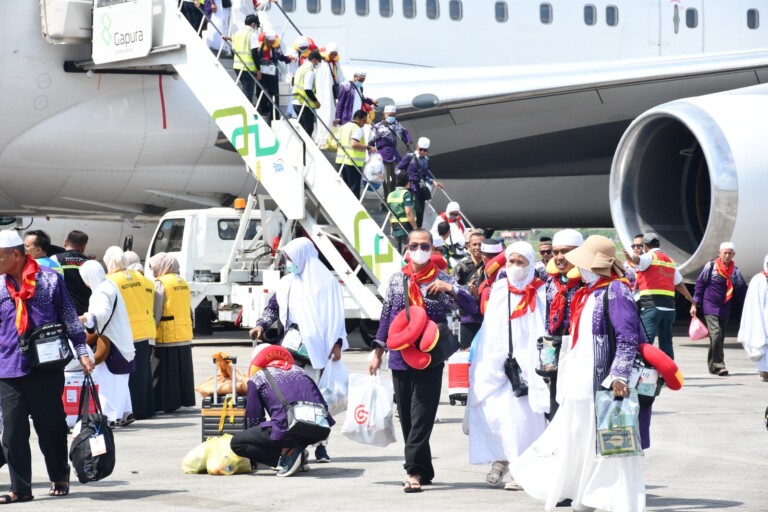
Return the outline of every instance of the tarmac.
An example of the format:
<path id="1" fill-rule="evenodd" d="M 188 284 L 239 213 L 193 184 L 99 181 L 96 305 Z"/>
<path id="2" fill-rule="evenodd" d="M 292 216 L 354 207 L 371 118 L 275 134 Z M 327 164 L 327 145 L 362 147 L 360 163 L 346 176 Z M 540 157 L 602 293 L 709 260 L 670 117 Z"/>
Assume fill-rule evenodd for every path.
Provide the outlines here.
<path id="1" fill-rule="evenodd" d="M 464 407 L 448 404 L 446 371 L 443 394 L 431 442 L 436 472 L 435 483 L 419 494 L 403 493 L 403 447 L 398 422 L 398 441 L 384 448 L 356 444 L 340 433 L 345 414 L 339 415 L 327 447 L 333 462 L 317 465 L 310 453 L 310 471 L 287 478 L 276 478 L 271 470 L 233 476 L 185 475 L 180 464 L 186 453 L 201 441 L 199 405 L 178 413 L 162 415 L 115 430 L 117 465 L 112 475 L 103 481 L 81 485 L 74 479 L 70 496 L 53 498 L 47 496 L 49 482 L 36 440 L 32 440 L 34 502 L 15 505 L 22 509 L 77 510 L 216 510 L 227 511 L 310 510 L 335 511 L 422 510 L 493 511 L 497 510 L 542 511 L 542 505 L 525 494 L 487 486 L 484 479 L 489 467 L 468 465 L 468 438 L 460 431 Z M 763 417 L 768 401 L 768 384 L 758 381 L 754 367 L 733 337 L 727 340 L 725 355 L 730 377 L 709 376 L 706 366 L 707 343 L 678 337 L 675 341 L 676 359 L 684 374 L 686 386 L 678 393 L 665 389 L 655 402 L 651 432 L 652 446 L 645 454 L 644 466 L 648 511 L 768 511 L 768 435 Z M 228 331 L 197 339 L 193 349 L 196 383 L 212 374 L 211 354 L 221 349 L 240 358 L 242 368 L 247 363 L 251 348 L 244 331 Z M 352 336 L 353 347 L 342 357 L 351 372 L 366 372 L 368 351 L 359 339 Z M 8 473 L 6 466 L 0 470 L 0 489 L 7 490 Z"/>

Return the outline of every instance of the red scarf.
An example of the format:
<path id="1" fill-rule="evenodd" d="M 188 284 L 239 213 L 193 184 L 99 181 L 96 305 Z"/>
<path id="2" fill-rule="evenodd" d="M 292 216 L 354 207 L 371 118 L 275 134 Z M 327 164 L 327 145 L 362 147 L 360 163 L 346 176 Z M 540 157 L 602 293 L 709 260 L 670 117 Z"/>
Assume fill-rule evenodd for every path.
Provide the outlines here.
<path id="1" fill-rule="evenodd" d="M 536 305 L 536 295 L 538 288 L 545 284 L 540 278 L 536 277 L 522 290 L 519 290 L 507 282 L 509 292 L 516 295 L 523 296 L 513 312 L 511 313 L 510 320 L 523 316 L 527 310 L 534 313 Z"/>
<path id="2" fill-rule="evenodd" d="M 25 255 L 25 263 L 22 272 L 22 280 L 18 291 L 13 287 L 6 274 L 6 285 L 10 296 L 16 305 L 16 325 L 19 336 L 28 330 L 28 313 L 26 305 L 27 300 L 33 297 L 36 284 L 36 274 L 39 270 L 39 264 L 29 255 Z"/>
<path id="3" fill-rule="evenodd" d="M 457 216 L 458 217 L 453 218 L 449 216 L 444 212 L 439 215 L 444 221 L 450 224 L 452 223 L 457 225 L 461 232 L 461 233 L 465 233 L 465 227 L 461 215 Z"/>
<path id="4" fill-rule="evenodd" d="M 571 316 L 570 333 L 572 337 L 571 349 L 575 346 L 578 338 L 579 326 L 580 321 L 583 310 L 589 296 L 598 289 L 606 287 L 616 280 L 620 281 L 629 286 L 629 281 L 625 278 L 618 278 L 613 272 L 611 278 L 601 277 L 594 286 L 584 286 L 575 293 L 571 303 Z"/>
<path id="5" fill-rule="evenodd" d="M 559 274 L 553 277 L 553 281 L 557 289 L 551 303 L 549 320 L 550 328 L 550 332 L 554 332 L 562 325 L 565 316 L 566 302 L 566 297 L 568 290 L 578 287 L 581 282 L 581 278 L 573 278 L 569 279 L 563 285 Z"/>
<path id="6" fill-rule="evenodd" d="M 479 307 L 481 315 L 484 315 L 486 310 L 490 295 L 490 292 L 498 273 L 502 267 L 497 264 L 493 265 L 493 260 L 490 262 L 491 266 L 486 265 L 486 270 L 490 268 L 495 269 L 488 273 L 486 272 L 486 279 L 482 282 L 478 288 Z"/>
<path id="7" fill-rule="evenodd" d="M 735 266 L 733 261 L 730 261 L 727 267 L 723 263 L 721 258 L 718 257 L 715 261 L 715 266 L 718 274 L 723 277 L 726 281 L 726 286 L 725 303 L 731 300 L 733 296 L 733 288 L 732 279 L 731 279 Z"/>
<path id="8" fill-rule="evenodd" d="M 406 265 L 402 270 L 403 274 L 409 277 L 409 286 L 408 295 L 410 305 L 424 306 L 424 302 L 419 285 L 432 282 L 436 279 L 439 272 L 438 268 L 433 261 L 429 260 L 426 264 L 419 272 L 414 271 L 412 264 Z"/>

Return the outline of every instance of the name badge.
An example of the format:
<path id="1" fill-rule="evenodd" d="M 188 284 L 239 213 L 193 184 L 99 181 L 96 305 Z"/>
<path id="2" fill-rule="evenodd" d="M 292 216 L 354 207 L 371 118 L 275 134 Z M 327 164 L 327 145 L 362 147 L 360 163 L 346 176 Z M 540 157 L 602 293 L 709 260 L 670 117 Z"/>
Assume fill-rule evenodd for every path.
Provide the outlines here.
<path id="1" fill-rule="evenodd" d="M 104 435 L 97 435 L 99 436 L 89 438 L 89 442 L 92 455 L 95 456 L 101 455 L 106 453 L 107 451 Z"/>
<path id="2" fill-rule="evenodd" d="M 276 73 L 276 65 L 274 64 L 269 64 L 265 65 L 261 65 L 260 68 L 262 74 L 273 75 L 277 74 Z"/>

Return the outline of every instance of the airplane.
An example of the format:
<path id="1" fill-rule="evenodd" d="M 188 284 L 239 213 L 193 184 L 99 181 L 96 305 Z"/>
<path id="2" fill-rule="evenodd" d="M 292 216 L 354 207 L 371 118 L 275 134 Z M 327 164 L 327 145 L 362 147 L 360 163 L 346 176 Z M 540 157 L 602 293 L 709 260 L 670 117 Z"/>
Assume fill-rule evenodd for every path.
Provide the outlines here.
<path id="1" fill-rule="evenodd" d="M 629 125 L 649 110 L 670 103 L 684 106 L 689 98 L 725 92 L 725 98 L 744 97 L 759 101 L 760 93 L 727 93 L 764 82 L 768 70 L 768 36 L 760 25 L 760 13 L 768 12 L 768 1 L 636 0 L 283 0 L 263 7 L 287 45 L 299 34 L 294 25 L 323 45 L 337 41 L 348 77 L 354 68 L 366 69 L 366 94 L 398 106 L 399 116 L 414 136 L 426 136 L 434 140 L 430 152 L 432 169 L 467 215 L 479 227 L 608 226 L 614 223 L 625 245 L 636 232 L 653 229 L 684 274 L 691 274 L 716 253 L 718 242 L 730 237 L 742 250 L 738 251 L 741 267 L 756 271 L 763 259 L 754 237 L 745 237 L 746 219 L 760 215 L 759 202 L 739 203 L 738 216 L 717 200 L 719 177 L 709 179 L 723 147 L 709 139 L 712 126 L 670 116 L 665 137 L 637 147 L 638 137 L 622 137 Z M 233 197 L 250 193 L 254 184 L 237 155 L 215 146 L 218 130 L 183 82 L 160 71 L 155 74 L 83 73 L 63 64 L 90 59 L 90 5 L 76 0 L 42 0 L 40 4 L 54 14 L 54 7 L 81 19 L 82 33 L 52 44 L 40 36 L 41 18 L 44 25 L 55 18 L 41 15 L 37 2 L 4 2 L 0 7 L 5 36 L 1 43 L 0 112 L 8 120 L 0 127 L 0 214 L 153 219 L 171 209 L 230 204 Z M 232 13 L 233 30 L 249 11 L 251 2 L 234 2 Z M 760 133 L 759 123 L 726 135 L 728 140 L 750 130 Z M 667 159 L 655 162 L 649 157 L 666 144 Z M 620 154 L 640 163 L 622 172 Z M 668 181 L 671 192 L 655 197 L 654 192 Z M 49 36 L 56 31 L 52 25 L 41 28 Z M 621 186 L 621 176 L 634 176 Z"/>

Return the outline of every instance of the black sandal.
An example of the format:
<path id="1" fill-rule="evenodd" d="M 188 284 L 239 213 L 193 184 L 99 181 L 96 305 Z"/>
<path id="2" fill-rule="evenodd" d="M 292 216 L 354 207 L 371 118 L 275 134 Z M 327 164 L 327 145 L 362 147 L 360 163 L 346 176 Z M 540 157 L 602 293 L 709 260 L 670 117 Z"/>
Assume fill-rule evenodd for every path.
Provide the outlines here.
<path id="1" fill-rule="evenodd" d="M 15 499 L 11 494 L 0 495 L 0 505 L 15 503 L 20 502 L 27 502 L 31 501 L 35 498 L 32 494 L 24 495 L 15 495 Z"/>

